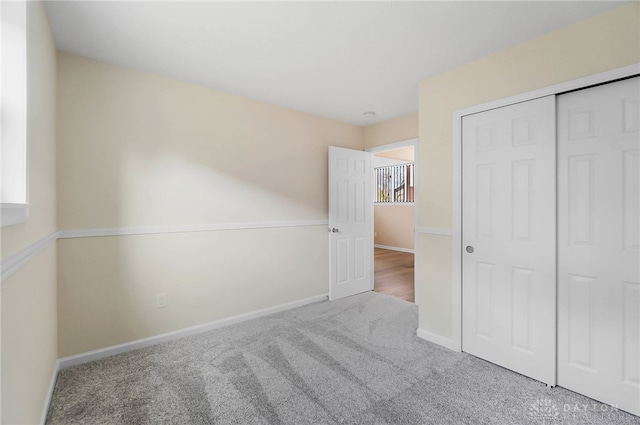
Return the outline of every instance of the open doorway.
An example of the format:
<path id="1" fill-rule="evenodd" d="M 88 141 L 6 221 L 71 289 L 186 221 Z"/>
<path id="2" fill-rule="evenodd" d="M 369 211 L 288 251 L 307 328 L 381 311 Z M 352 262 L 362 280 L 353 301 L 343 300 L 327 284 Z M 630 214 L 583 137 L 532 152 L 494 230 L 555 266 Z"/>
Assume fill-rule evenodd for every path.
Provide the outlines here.
<path id="1" fill-rule="evenodd" d="M 414 268 L 415 229 L 416 173 L 415 163 L 417 139 L 371 148 L 374 185 L 374 291 L 382 293 L 411 302 L 415 302 Z"/>

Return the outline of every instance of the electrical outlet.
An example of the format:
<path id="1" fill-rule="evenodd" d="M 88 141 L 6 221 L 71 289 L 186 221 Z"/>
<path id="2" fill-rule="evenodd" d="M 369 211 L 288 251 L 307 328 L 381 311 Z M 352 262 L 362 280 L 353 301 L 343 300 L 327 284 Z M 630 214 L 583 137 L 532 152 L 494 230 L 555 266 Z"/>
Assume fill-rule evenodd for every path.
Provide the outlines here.
<path id="1" fill-rule="evenodd" d="M 157 294 L 156 304 L 157 308 L 163 308 L 167 307 L 167 297 L 166 293 L 161 293 Z"/>

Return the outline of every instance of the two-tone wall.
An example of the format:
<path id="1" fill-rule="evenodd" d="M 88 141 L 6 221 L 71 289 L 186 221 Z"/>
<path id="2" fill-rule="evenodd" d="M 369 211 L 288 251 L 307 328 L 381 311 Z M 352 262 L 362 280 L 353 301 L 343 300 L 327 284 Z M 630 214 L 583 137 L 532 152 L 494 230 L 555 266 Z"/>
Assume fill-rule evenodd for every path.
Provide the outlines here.
<path id="1" fill-rule="evenodd" d="M 62 237 L 58 242 L 58 307 L 59 357 L 64 357 L 327 293 L 328 288 L 327 187 L 327 152 L 330 145 L 362 150 L 363 130 L 357 127 L 140 71 L 120 67 L 60 52 L 58 56 L 58 224 Z M 168 307 L 156 309 L 156 295 L 166 293 Z M 83 237 L 96 232 L 112 236 Z M 124 232 L 136 235 L 115 235 Z"/>
<path id="2" fill-rule="evenodd" d="M 521 93 L 640 62 L 640 3 L 634 2 L 497 53 L 421 82 L 419 89 L 419 178 L 418 195 L 419 199 L 418 222 L 419 230 L 416 245 L 416 275 L 421 277 L 417 280 L 416 301 L 420 305 L 419 326 L 424 335 L 430 335 L 431 339 L 445 344 L 453 337 L 452 296 L 452 243 L 450 234 L 452 225 L 452 116 L 454 111 Z"/>
<path id="3" fill-rule="evenodd" d="M 27 2 L 28 117 L 27 126 L 29 161 L 29 188 L 30 218 L 28 222 L 0 228 L 0 235 L 3 265 L 25 263 L 20 267 L 2 268 L 3 279 L 1 285 L 1 407 L 0 422 L 4 424 L 39 424 L 57 360 L 56 248 L 55 237 L 47 238 L 56 232 L 56 152 L 55 139 L 56 117 L 56 51 L 42 3 Z"/>
<path id="4" fill-rule="evenodd" d="M 1 283 L 1 422 L 6 423 L 39 423 L 56 359 L 326 293 L 328 280 L 326 223 L 327 199 L 326 155 L 328 145 L 359 149 L 415 138 L 416 114 L 362 129 L 194 85 L 61 53 L 57 56 L 42 4 L 29 3 L 29 128 L 31 221 L 2 229 L 2 260 L 13 258 L 59 230 L 62 240 L 47 244 Z M 422 330 L 444 341 L 452 335 L 451 236 L 451 144 L 452 112 L 458 109 L 634 63 L 640 63 L 639 4 L 635 2 L 427 80 L 420 84 L 418 174 L 417 299 Z M 156 309 L 156 294 L 167 294 L 167 308 Z"/>

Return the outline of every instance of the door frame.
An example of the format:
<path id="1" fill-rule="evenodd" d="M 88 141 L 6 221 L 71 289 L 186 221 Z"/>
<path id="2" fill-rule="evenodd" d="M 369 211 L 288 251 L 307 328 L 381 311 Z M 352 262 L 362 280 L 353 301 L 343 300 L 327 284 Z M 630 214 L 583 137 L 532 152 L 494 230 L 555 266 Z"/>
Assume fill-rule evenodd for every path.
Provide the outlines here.
<path id="1" fill-rule="evenodd" d="M 452 162 L 452 178 L 453 186 L 452 209 L 452 303 L 452 311 L 453 333 L 451 341 L 445 346 L 455 351 L 462 352 L 462 344 L 462 243 L 462 120 L 464 116 L 527 101 L 546 96 L 559 94 L 634 76 L 640 74 L 640 64 L 635 64 L 583 77 L 554 85 L 462 109 L 453 112 Z"/>
<path id="2" fill-rule="evenodd" d="M 372 154 L 401 148 L 410 147 L 414 147 L 414 199 L 413 203 L 414 211 L 414 281 L 414 304 L 418 306 L 418 287 L 416 283 L 418 279 L 416 264 L 416 253 L 418 217 L 419 205 L 419 192 L 418 187 L 419 175 L 418 156 L 419 148 L 419 139 L 417 137 L 375 147 L 366 148 L 365 151 Z M 375 286 L 375 274 L 373 274 L 374 284 Z M 372 261 L 373 266 L 375 263 L 375 257 Z M 375 224 L 375 215 L 373 218 Z M 372 207 L 376 206 L 373 203 Z"/>

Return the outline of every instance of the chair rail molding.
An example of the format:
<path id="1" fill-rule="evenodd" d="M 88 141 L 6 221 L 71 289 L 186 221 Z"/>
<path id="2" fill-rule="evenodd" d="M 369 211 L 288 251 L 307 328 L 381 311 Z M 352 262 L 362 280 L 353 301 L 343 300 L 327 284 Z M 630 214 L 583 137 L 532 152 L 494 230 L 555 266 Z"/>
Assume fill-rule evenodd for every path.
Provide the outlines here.
<path id="1" fill-rule="evenodd" d="M 10 256 L 6 259 L 2 260 L 0 267 L 1 272 L 0 275 L 0 281 L 3 281 L 13 274 L 21 267 L 26 264 L 51 243 L 56 241 L 58 237 L 58 232 L 54 232 L 50 234 L 26 247 L 14 254 Z"/>
<path id="2" fill-rule="evenodd" d="M 3 260 L 0 265 L 0 282 L 5 280 L 27 263 L 50 244 L 58 239 L 84 238 L 91 237 L 137 235 L 220 231 L 285 228 L 315 226 L 328 226 L 328 219 L 314 220 L 269 221 L 261 222 L 227 223 L 196 224 L 192 225 L 158 226 L 123 227 L 67 230 L 61 230 L 52 233 L 35 242 Z"/>

